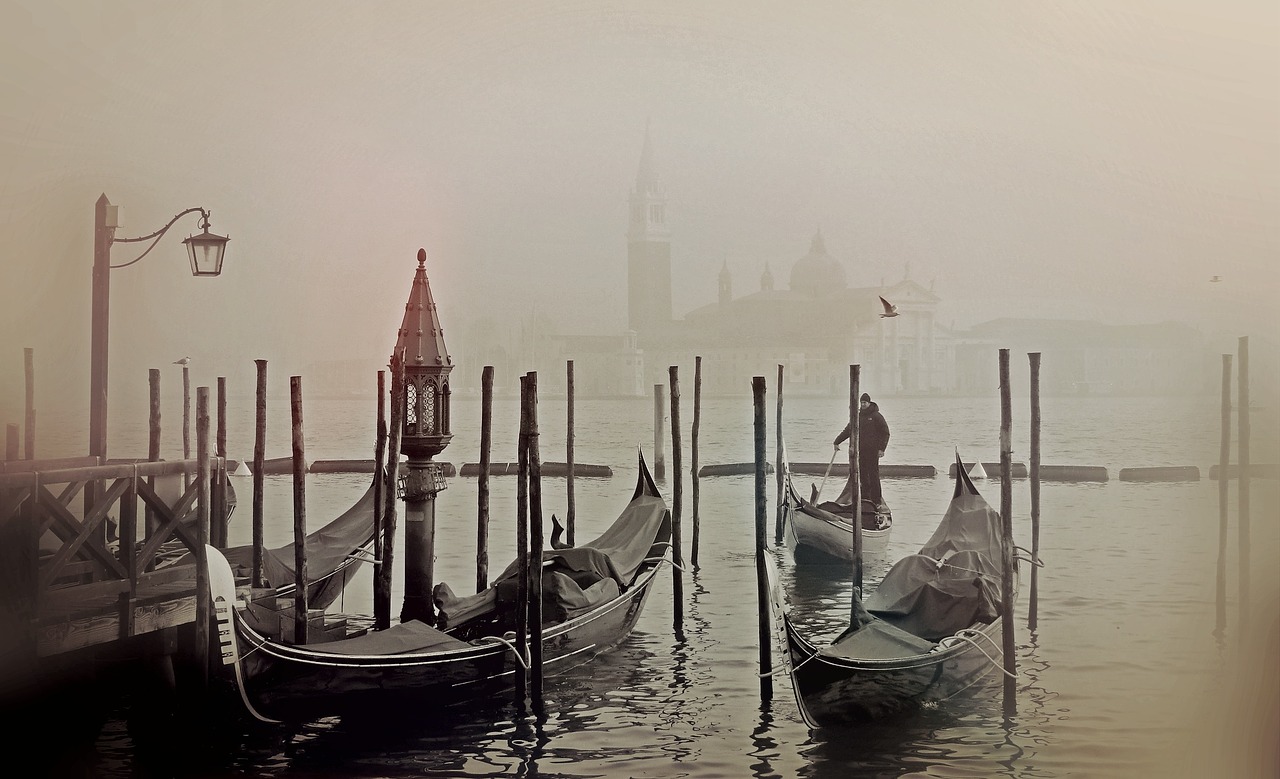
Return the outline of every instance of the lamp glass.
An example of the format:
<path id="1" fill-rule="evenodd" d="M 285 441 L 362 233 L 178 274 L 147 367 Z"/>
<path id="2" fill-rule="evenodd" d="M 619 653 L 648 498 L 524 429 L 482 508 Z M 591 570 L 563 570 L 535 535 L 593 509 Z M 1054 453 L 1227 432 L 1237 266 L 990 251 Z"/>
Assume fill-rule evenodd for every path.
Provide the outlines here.
<path id="1" fill-rule="evenodd" d="M 206 228 L 200 235 L 191 236 L 183 240 L 187 247 L 192 274 L 196 276 L 216 276 L 220 275 L 226 244 L 229 238 L 210 233 Z"/>

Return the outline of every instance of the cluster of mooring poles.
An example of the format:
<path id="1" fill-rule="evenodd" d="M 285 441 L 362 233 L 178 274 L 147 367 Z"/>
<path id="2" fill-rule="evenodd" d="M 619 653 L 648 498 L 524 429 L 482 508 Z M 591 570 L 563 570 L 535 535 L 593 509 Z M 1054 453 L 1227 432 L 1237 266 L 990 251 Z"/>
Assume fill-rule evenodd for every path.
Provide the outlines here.
<path id="1" fill-rule="evenodd" d="M 1238 616 L 1241 639 L 1248 633 L 1250 602 L 1250 479 L 1251 475 L 1250 450 L 1249 365 L 1248 336 L 1238 338 L 1238 386 L 1236 402 L 1238 438 L 1238 458 L 1234 474 L 1238 479 Z M 1230 463 L 1232 397 L 1231 392 L 1233 355 L 1225 352 L 1222 356 L 1220 457 L 1217 471 L 1219 506 L 1219 544 L 1216 575 L 1216 620 L 1215 635 L 1220 642 L 1225 638 L 1227 622 L 1226 607 L 1229 480 L 1233 473 Z"/>

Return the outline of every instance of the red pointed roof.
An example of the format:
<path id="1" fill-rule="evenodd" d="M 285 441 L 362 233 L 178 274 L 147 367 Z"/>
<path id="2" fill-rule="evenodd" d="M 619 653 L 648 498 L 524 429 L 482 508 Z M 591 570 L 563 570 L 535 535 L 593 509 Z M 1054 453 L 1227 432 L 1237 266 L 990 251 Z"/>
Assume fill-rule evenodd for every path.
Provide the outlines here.
<path id="1" fill-rule="evenodd" d="M 437 310 L 430 289 L 425 269 L 426 249 L 420 249 L 417 256 L 418 266 L 414 279 L 395 347 L 395 354 L 403 353 L 405 367 L 452 367 L 451 359 L 447 351 Z"/>

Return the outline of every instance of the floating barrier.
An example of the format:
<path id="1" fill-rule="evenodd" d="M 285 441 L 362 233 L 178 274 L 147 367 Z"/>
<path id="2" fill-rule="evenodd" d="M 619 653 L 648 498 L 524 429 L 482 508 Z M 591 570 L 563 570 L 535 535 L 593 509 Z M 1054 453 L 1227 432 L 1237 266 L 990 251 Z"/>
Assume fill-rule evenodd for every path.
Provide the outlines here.
<path id="1" fill-rule="evenodd" d="M 308 472 L 313 473 L 365 473 L 372 474 L 374 470 L 374 459 L 342 459 L 340 460 L 318 460 L 310 464 Z M 441 467 L 445 477 L 456 477 L 456 468 L 452 463 L 432 461 Z M 402 460 L 400 465 L 404 466 L 406 461 Z"/>
<path id="2" fill-rule="evenodd" d="M 1280 478 L 1280 464 L 1251 464 L 1249 468 L 1249 477 L 1254 478 L 1268 478 L 1275 479 Z M 1227 466 L 1227 479 L 1239 478 L 1239 467 L 1236 463 Z M 1219 477 L 1219 465 L 1211 465 L 1209 471 L 1209 479 L 1216 481 Z"/>
<path id="3" fill-rule="evenodd" d="M 986 478 L 996 479 L 1001 477 L 1001 466 L 999 462 L 985 462 L 981 463 L 969 462 L 962 462 L 966 473 L 972 474 L 976 465 L 980 465 L 985 474 Z M 1011 478 L 1028 478 L 1028 472 L 1026 464 L 1016 462 L 1011 464 Z M 949 478 L 956 479 L 956 463 L 951 463 L 948 472 Z"/>
<path id="4" fill-rule="evenodd" d="M 701 467 L 698 472 L 698 477 L 715 476 L 748 475 L 755 473 L 755 463 L 729 463 L 728 464 L 708 465 Z M 770 474 L 775 472 L 773 466 L 765 462 L 765 472 Z"/>
<path id="5" fill-rule="evenodd" d="M 1106 482 L 1110 479 L 1106 467 L 1100 466 L 1040 465 L 1039 477 L 1044 481 L 1083 482 Z"/>
<path id="6" fill-rule="evenodd" d="M 613 476 L 611 466 L 575 463 L 574 468 L 574 477 L 601 478 L 608 478 Z M 568 464 L 563 462 L 544 462 L 540 464 L 541 476 L 556 477 L 565 477 L 568 473 Z M 518 463 L 510 462 L 490 463 L 488 472 L 489 476 L 518 475 Z M 462 477 L 479 476 L 481 472 L 479 463 L 467 463 L 462 466 L 461 473 Z"/>
<path id="7" fill-rule="evenodd" d="M 937 469 L 931 465 L 881 464 L 879 468 L 881 478 L 931 478 L 937 476 Z M 801 462 L 788 464 L 791 474 L 821 476 L 827 475 L 828 463 L 819 463 Z M 835 477 L 847 478 L 849 473 L 849 466 L 847 462 L 831 464 L 830 476 Z"/>
<path id="8" fill-rule="evenodd" d="M 1200 481 L 1200 469 L 1195 466 L 1159 466 L 1150 467 L 1122 468 L 1119 472 L 1119 480 L 1131 482 L 1159 482 Z"/>

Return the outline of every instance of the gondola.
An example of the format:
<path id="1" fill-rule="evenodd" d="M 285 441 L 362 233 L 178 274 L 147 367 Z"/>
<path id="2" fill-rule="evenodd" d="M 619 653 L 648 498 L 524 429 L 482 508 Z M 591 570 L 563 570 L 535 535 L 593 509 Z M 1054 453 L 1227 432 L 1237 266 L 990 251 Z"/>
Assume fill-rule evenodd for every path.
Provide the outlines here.
<path id="1" fill-rule="evenodd" d="M 324 716 L 386 712 L 408 704 L 425 713 L 486 696 L 511 686 L 515 669 L 526 662 L 527 651 L 514 645 L 518 567 L 515 561 L 485 591 L 458 598 L 442 583 L 433 592 L 440 619 L 437 627 L 413 620 L 351 638 L 300 646 L 267 636 L 254 622 L 252 611 L 235 601 L 235 578 L 214 552 L 210 552 L 210 582 L 226 663 L 234 665 L 243 699 L 253 715 L 266 720 L 304 721 Z M 671 517 L 642 456 L 634 494 L 612 525 L 593 541 L 577 547 L 543 551 L 543 673 L 549 677 L 581 665 L 626 639 L 637 621 L 671 542 Z"/>
<path id="2" fill-rule="evenodd" d="M 845 631 L 829 645 L 817 646 L 792 621 L 770 556 L 766 556 L 774 615 L 785 634 L 788 665 L 801 715 L 811 728 L 876 719 L 910 710 L 925 702 L 949 699 L 991 674 L 1002 672 L 1000 601 L 1004 545 L 999 514 L 981 496 L 961 467 L 953 498 L 937 529 L 919 552 L 897 561 L 865 602 L 866 621 Z"/>
<path id="3" fill-rule="evenodd" d="M 794 487 L 789 470 L 785 475 L 783 505 L 786 542 L 799 562 L 828 562 L 851 561 L 853 543 L 852 504 L 835 501 L 818 502 L 816 493 L 808 501 L 801 497 Z M 885 555 L 892 527 L 892 513 L 886 505 L 875 506 L 869 501 L 863 499 L 861 509 L 863 552 L 866 557 L 879 557 Z"/>

